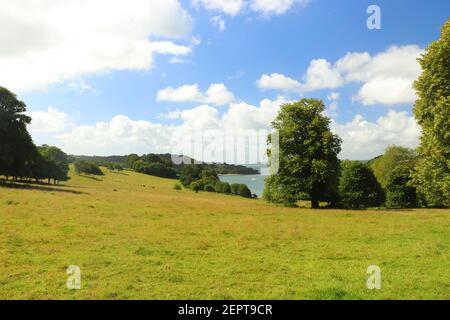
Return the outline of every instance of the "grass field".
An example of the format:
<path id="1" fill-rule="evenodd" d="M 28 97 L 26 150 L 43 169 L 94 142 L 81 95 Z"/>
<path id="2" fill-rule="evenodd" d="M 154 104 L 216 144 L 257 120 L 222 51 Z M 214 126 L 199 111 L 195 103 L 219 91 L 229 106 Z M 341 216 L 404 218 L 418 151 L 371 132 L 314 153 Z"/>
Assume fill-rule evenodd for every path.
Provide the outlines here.
<path id="1" fill-rule="evenodd" d="M 64 186 L 31 186 L 27 189 L 0 187 L 0 298 L 9 299 L 450 299 L 450 210 L 360 211 L 291 209 L 272 206 L 260 200 L 251 200 L 225 195 L 173 190 L 174 181 L 129 172 L 111 173 L 105 171 L 106 175 L 100 178 L 75 176 Z M 81 269 L 82 290 L 67 290 L 66 285 L 66 267 L 77 264 Z M 368 265 L 376 264 L 382 269 L 382 290 L 368 290 L 366 286 Z"/>

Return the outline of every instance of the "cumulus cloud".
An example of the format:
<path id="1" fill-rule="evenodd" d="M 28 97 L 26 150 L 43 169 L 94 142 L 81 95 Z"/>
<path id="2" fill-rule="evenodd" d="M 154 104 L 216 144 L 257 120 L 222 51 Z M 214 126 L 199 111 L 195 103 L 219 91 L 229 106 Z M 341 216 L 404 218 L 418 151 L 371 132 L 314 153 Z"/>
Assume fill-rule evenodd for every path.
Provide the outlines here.
<path id="1" fill-rule="evenodd" d="M 270 129 L 270 123 L 275 117 L 281 104 L 287 102 L 286 98 L 280 97 L 275 100 L 262 100 L 258 106 L 242 103 L 231 103 L 227 111 L 222 115 L 217 108 L 207 105 L 203 105 L 190 109 L 171 112 L 163 117 L 167 119 L 177 119 L 180 124 L 172 124 L 164 125 L 147 121 L 137 121 L 123 115 L 114 116 L 109 122 L 100 122 L 93 125 L 85 125 L 72 128 L 69 132 L 59 135 L 60 146 L 67 152 L 73 154 L 95 154 L 99 155 L 139 153 L 171 153 L 188 155 L 200 160 L 221 162 L 225 160 L 231 163 L 237 162 L 242 163 L 246 161 L 245 152 L 235 152 L 236 140 L 241 148 L 247 146 L 253 151 L 248 159 L 254 162 L 263 160 L 265 156 L 265 148 L 267 135 Z M 246 142 L 245 138 L 250 138 L 250 142 Z"/>
<path id="2" fill-rule="evenodd" d="M 50 84 L 89 74 L 118 70 L 147 70 L 153 66 L 153 55 L 159 53 L 178 55 L 189 54 L 190 46 L 179 45 L 169 41 L 154 42 L 149 39 L 155 37 L 178 38 L 186 35 L 191 31 L 192 19 L 177 0 L 156 1 L 138 0 L 123 1 L 119 0 L 96 0 L 86 1 L 70 0 L 64 1 L 42 0 L 38 1 L 28 0 L 19 0 L 15 1 L 2 1 L 0 5 L 0 43 L 4 44 L 0 48 L 0 83 L 14 90 L 25 90 L 39 88 L 44 88 Z"/>
<path id="3" fill-rule="evenodd" d="M 157 96 L 157 101 L 178 102 L 176 103 L 193 102 L 199 103 L 212 104 L 218 106 L 224 105 L 235 101 L 235 98 L 232 92 L 228 90 L 226 86 L 222 83 L 216 83 L 210 85 L 206 92 L 201 92 L 198 84 L 186 85 L 181 86 L 177 88 L 169 87 L 158 91 Z"/>
<path id="4" fill-rule="evenodd" d="M 217 108 L 207 105 L 203 105 L 190 109 L 173 111 L 163 117 L 167 119 L 177 120 L 177 124 L 163 124 L 140 120 L 135 120 L 123 115 L 114 116 L 109 122 L 101 122 L 91 125 L 74 127 L 68 132 L 59 136 L 61 147 L 67 152 L 74 154 L 95 154 L 99 155 L 141 153 L 168 153 L 188 155 L 199 160 L 235 163 L 249 163 L 265 160 L 266 139 L 271 123 L 279 111 L 281 105 L 290 101 L 281 96 L 274 100 L 264 99 L 257 106 L 243 102 L 232 103 L 222 115 Z M 389 111 L 374 121 L 369 121 L 361 115 L 356 115 L 351 121 L 343 123 L 332 120 L 331 129 L 343 139 L 341 158 L 367 160 L 383 153 L 387 146 L 397 144 L 413 148 L 417 147 L 420 134 L 420 129 L 413 117 L 404 112 Z"/>
<path id="5" fill-rule="evenodd" d="M 416 96 L 411 84 L 420 75 L 421 69 L 417 59 L 424 50 L 415 45 L 406 46 L 393 46 L 382 52 L 371 56 L 368 52 L 358 53 L 348 53 L 333 64 L 324 59 L 312 60 L 301 82 L 278 73 L 270 75 L 263 74 L 257 83 L 260 88 L 266 90 L 270 89 L 288 91 L 295 91 L 299 93 L 308 92 L 324 89 L 335 89 L 352 82 L 363 83 L 354 99 L 366 105 L 380 104 L 391 105 L 415 102 Z"/>
<path id="6" fill-rule="evenodd" d="M 72 124 L 70 117 L 66 113 L 62 112 L 57 109 L 53 107 L 48 107 L 47 111 L 36 111 L 26 113 L 33 119 L 28 127 L 28 128 L 32 134 L 37 133 L 56 133 L 61 132 L 69 128 Z"/>
<path id="7" fill-rule="evenodd" d="M 259 80 L 257 80 L 257 85 L 260 89 L 265 90 L 279 90 L 287 92 L 294 91 L 299 91 L 301 87 L 301 83 L 296 80 L 282 74 L 277 73 L 273 73 L 269 75 L 263 74 Z"/>
<path id="8" fill-rule="evenodd" d="M 387 114 L 379 118 L 374 122 L 367 121 L 362 115 L 356 115 L 352 121 L 342 124 L 332 121 L 332 130 L 340 136 L 343 140 L 341 158 L 351 159 L 366 160 L 370 159 L 383 153 L 387 146 L 395 144 L 413 148 L 417 148 L 421 132 L 420 128 L 413 117 L 408 115 L 407 112 L 397 112 L 393 110 L 389 110 Z"/>

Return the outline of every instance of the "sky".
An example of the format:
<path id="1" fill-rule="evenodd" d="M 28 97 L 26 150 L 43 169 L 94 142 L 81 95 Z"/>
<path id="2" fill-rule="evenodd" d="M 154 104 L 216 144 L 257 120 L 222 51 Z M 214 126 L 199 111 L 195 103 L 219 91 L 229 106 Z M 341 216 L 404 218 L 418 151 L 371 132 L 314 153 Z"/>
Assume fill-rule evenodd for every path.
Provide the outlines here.
<path id="1" fill-rule="evenodd" d="M 418 145 L 420 130 L 411 112 L 416 96 L 411 84 L 421 73 L 417 59 L 429 43 L 439 38 L 440 28 L 450 17 L 450 2 L 446 0 L 423 1 L 409 0 L 345 0 L 127 0 L 39 0 L 0 1 L 0 84 L 14 92 L 27 104 L 28 113 L 33 120 L 29 128 L 35 143 L 56 145 L 71 154 L 98 155 L 160 153 L 185 154 L 206 161 L 249 163 L 264 160 L 266 136 L 281 104 L 305 98 L 319 98 L 324 101 L 332 130 L 343 139 L 341 159 L 369 159 L 382 153 L 387 146 L 396 144 L 414 148 Z M 373 22 L 374 12 L 367 9 L 374 4 L 380 9 L 380 28 L 369 29 L 366 21 Z"/>

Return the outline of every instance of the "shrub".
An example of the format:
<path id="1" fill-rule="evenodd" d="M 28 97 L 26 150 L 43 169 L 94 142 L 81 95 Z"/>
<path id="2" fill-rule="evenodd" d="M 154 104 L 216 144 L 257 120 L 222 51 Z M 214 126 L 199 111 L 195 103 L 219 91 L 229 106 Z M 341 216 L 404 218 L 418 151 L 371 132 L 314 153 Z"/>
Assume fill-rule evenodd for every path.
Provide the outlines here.
<path id="1" fill-rule="evenodd" d="M 206 184 L 204 187 L 204 191 L 211 192 L 215 192 L 215 190 L 214 186 L 213 186 L 210 184 Z"/>
<path id="2" fill-rule="evenodd" d="M 390 208 L 409 208 L 417 206 L 417 200 L 416 189 L 411 184 L 411 178 L 412 170 L 407 166 L 403 165 L 399 165 L 393 169 L 389 175 L 386 186 L 387 196 L 386 206 Z"/>
<path id="3" fill-rule="evenodd" d="M 76 173 L 78 174 L 82 174 L 82 173 L 86 174 L 97 175 L 104 175 L 100 168 L 99 168 L 98 164 L 92 162 L 88 162 L 83 160 L 79 160 L 74 163 Z"/>
<path id="4" fill-rule="evenodd" d="M 190 184 L 190 188 L 197 193 L 202 190 L 203 190 L 202 185 L 198 182 L 193 182 Z"/>
<path id="5" fill-rule="evenodd" d="M 244 184 L 240 184 L 238 190 L 238 195 L 242 197 L 249 198 L 253 197 L 252 196 L 250 189 Z"/>
<path id="6" fill-rule="evenodd" d="M 342 203 L 344 206 L 352 208 L 361 208 L 379 206 L 384 202 L 384 193 L 382 188 L 373 173 L 372 169 L 360 162 L 353 161 L 344 163 L 339 186 L 339 190 Z"/>
<path id="7" fill-rule="evenodd" d="M 174 186 L 174 190 L 175 190 L 179 191 L 182 190 L 182 188 L 180 184 L 178 183 L 177 182 Z"/>
<path id="8" fill-rule="evenodd" d="M 231 187 L 229 183 L 225 182 L 222 184 L 222 188 L 221 192 L 225 194 L 230 194 L 231 192 Z"/>
<path id="9" fill-rule="evenodd" d="M 231 187 L 231 193 L 237 195 L 238 193 L 239 188 L 239 184 L 233 183 L 235 184 L 231 184 L 230 189 Z"/>

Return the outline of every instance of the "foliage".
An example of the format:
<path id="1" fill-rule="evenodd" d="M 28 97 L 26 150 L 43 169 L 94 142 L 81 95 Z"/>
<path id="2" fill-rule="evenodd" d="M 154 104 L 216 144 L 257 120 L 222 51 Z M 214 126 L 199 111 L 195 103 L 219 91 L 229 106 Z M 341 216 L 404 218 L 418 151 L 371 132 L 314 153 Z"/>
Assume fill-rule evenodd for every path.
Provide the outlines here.
<path id="1" fill-rule="evenodd" d="M 215 192 L 215 188 L 214 186 L 210 184 L 206 184 L 204 187 L 204 191 L 211 192 Z"/>
<path id="2" fill-rule="evenodd" d="M 290 206 L 294 206 L 300 192 L 310 195 L 312 208 L 317 208 L 320 201 L 335 201 L 338 187 L 339 163 L 337 156 L 340 151 L 341 139 L 330 131 L 330 119 L 323 115 L 325 109 L 324 103 L 317 99 L 303 99 L 297 102 L 283 105 L 277 117 L 272 123 L 272 127 L 278 131 L 279 137 L 279 169 L 276 177 L 266 180 L 265 198 L 270 201 L 281 203 Z M 270 135 L 268 141 L 270 145 L 274 136 Z M 271 150 L 267 152 L 270 159 Z"/>
<path id="3" fill-rule="evenodd" d="M 412 171 L 410 167 L 406 165 L 398 165 L 390 173 L 386 187 L 386 206 L 390 208 L 411 208 L 417 206 L 417 201 L 416 190 L 414 186 L 412 186 Z"/>
<path id="4" fill-rule="evenodd" d="M 104 174 L 97 164 L 92 162 L 88 162 L 83 160 L 75 160 L 74 165 L 75 171 L 77 175 L 85 174 L 92 175 L 104 175 Z"/>
<path id="5" fill-rule="evenodd" d="M 146 162 L 143 160 L 138 160 L 133 163 L 132 169 L 137 172 L 155 176 L 165 178 L 171 178 L 173 179 L 177 177 L 176 171 L 172 168 L 165 164 L 158 162 L 154 162 L 152 163 Z"/>
<path id="6" fill-rule="evenodd" d="M 253 197 L 252 196 L 250 189 L 244 184 L 240 184 L 238 188 L 238 195 L 242 197 L 249 198 Z"/>
<path id="7" fill-rule="evenodd" d="M 203 189 L 203 186 L 198 182 L 192 182 L 189 187 L 191 189 L 195 192 L 197 193 Z"/>
<path id="8" fill-rule="evenodd" d="M 182 190 L 182 188 L 180 184 L 178 183 L 177 182 L 174 186 L 174 190 L 175 190 L 179 191 Z"/>
<path id="9" fill-rule="evenodd" d="M 34 145 L 32 139 L 27 130 L 27 125 L 31 122 L 31 118 L 25 115 L 26 109 L 25 103 L 17 99 L 16 95 L 5 88 L 0 87 L 0 175 L 5 176 L 7 180 L 12 176 L 14 181 L 35 179 L 37 181 L 44 179 L 48 179 L 49 184 L 52 178 L 56 184 L 59 181 L 67 181 L 68 163 L 67 155 L 58 148 L 45 145 L 38 148 Z"/>
<path id="10" fill-rule="evenodd" d="M 114 171 L 119 171 L 119 172 L 123 171 L 123 169 L 122 165 L 121 165 L 117 163 L 109 163 L 105 166 L 109 169 L 107 170 Z"/>
<path id="11" fill-rule="evenodd" d="M 230 185 L 231 193 L 236 195 L 238 194 L 239 184 L 235 183 L 234 183 Z"/>
<path id="12" fill-rule="evenodd" d="M 360 208 L 380 206 L 384 201 L 384 193 L 382 188 L 373 173 L 372 169 L 363 163 L 356 161 L 342 161 L 342 174 L 339 185 L 339 191 L 341 199 L 341 203 L 345 206 L 351 208 Z"/>
<path id="13" fill-rule="evenodd" d="M 450 99 L 450 19 L 443 25 L 440 39 L 430 44 L 423 55 L 418 59 L 423 71 L 421 75 L 413 84 L 419 98 L 415 104 L 413 111 L 418 124 L 422 127 L 422 136 L 418 152 L 421 159 L 417 166 L 414 181 L 418 191 L 423 194 L 429 206 L 450 206 Z"/>
<path id="14" fill-rule="evenodd" d="M 388 147 L 385 151 L 384 155 L 378 157 L 370 162 L 369 164 L 373 171 L 377 179 L 384 188 L 386 188 L 389 176 L 394 169 L 395 169 L 397 165 L 404 165 L 412 169 L 416 165 L 417 159 L 417 154 L 415 150 L 401 146 L 397 146 L 393 145 Z"/>
<path id="15" fill-rule="evenodd" d="M 228 182 L 224 182 L 223 184 L 222 182 L 222 187 L 221 192 L 225 194 L 231 194 L 231 187 L 229 183 Z"/>
<path id="16" fill-rule="evenodd" d="M 179 178 L 182 184 L 187 187 L 191 185 L 195 181 L 199 180 L 202 172 L 202 166 L 198 165 L 188 165 L 182 168 Z"/>

